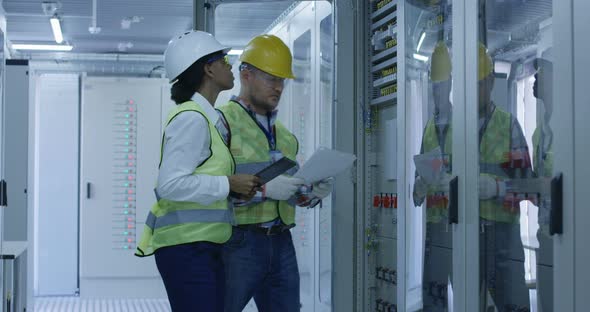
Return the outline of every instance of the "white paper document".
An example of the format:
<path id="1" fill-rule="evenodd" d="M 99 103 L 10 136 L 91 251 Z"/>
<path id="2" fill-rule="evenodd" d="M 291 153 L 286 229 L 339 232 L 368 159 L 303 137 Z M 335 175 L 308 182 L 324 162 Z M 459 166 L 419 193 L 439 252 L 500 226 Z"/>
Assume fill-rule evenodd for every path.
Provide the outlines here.
<path id="1" fill-rule="evenodd" d="M 351 166 L 356 159 L 355 155 L 334 150 L 322 148 L 320 148 L 309 158 L 294 176 L 300 178 L 304 179 L 306 183 L 311 184 L 327 178 L 336 176 Z"/>
<path id="2" fill-rule="evenodd" d="M 435 184 L 446 172 L 449 160 L 447 155 L 442 154 L 440 147 L 436 148 L 423 154 L 416 155 L 413 157 L 418 175 L 422 177 L 427 183 L 431 184 Z"/>

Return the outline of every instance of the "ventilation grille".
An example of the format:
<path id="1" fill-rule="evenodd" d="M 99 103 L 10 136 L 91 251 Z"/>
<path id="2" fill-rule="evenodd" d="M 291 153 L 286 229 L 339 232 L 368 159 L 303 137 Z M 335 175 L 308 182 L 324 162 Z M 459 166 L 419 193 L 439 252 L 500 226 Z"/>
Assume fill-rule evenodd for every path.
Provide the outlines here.
<path id="1" fill-rule="evenodd" d="M 78 297 L 40 297 L 35 299 L 35 307 L 34 311 L 39 312 L 169 312 L 171 311 L 167 300 L 163 299 L 82 299 Z"/>

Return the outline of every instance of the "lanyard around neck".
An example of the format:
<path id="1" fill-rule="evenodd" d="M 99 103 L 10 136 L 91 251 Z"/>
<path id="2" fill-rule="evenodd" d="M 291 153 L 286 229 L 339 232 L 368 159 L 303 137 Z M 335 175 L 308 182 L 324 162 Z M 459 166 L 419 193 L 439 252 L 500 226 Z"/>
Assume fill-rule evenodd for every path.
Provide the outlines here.
<path id="1" fill-rule="evenodd" d="M 265 128 L 260 122 L 257 117 L 257 113 L 253 111 L 249 105 L 243 105 L 239 103 L 241 105 L 245 108 L 250 116 L 253 120 L 258 126 L 265 136 L 269 145 L 271 151 L 276 150 L 276 130 L 275 126 L 271 124 L 272 113 L 267 113 L 266 115 L 268 128 Z"/>
<path id="2" fill-rule="evenodd" d="M 259 122 L 257 118 L 255 118 L 256 121 L 260 129 L 262 130 L 266 137 L 269 144 L 270 149 L 272 150 L 276 150 L 276 133 L 275 126 L 271 124 L 271 116 L 268 112 L 266 116 L 267 120 L 267 124 L 268 128 L 266 128 Z"/>

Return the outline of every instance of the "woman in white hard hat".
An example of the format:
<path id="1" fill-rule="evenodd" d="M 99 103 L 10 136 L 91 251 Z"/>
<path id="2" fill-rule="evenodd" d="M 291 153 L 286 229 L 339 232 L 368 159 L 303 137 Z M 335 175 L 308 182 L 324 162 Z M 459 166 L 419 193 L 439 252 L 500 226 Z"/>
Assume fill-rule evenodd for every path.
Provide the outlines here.
<path id="1" fill-rule="evenodd" d="M 258 178 L 252 175 L 234 175 L 235 163 L 225 142 L 228 132 L 218 111 L 213 106 L 220 91 L 232 89 L 234 78 L 226 54 L 229 48 L 223 46 L 209 33 L 198 31 L 189 31 L 171 40 L 165 53 L 165 69 L 172 85 L 171 97 L 177 105 L 170 113 L 165 124 L 165 130 L 162 140 L 161 159 L 156 190 L 157 201 L 148 216 L 143 234 L 136 252 L 137 257 L 155 254 L 156 263 L 163 280 L 173 311 L 223 311 L 224 289 L 224 272 L 221 256 L 223 243 L 230 240 L 232 232 L 233 212 L 229 205 L 228 194 L 232 192 L 251 198 L 258 189 Z"/>

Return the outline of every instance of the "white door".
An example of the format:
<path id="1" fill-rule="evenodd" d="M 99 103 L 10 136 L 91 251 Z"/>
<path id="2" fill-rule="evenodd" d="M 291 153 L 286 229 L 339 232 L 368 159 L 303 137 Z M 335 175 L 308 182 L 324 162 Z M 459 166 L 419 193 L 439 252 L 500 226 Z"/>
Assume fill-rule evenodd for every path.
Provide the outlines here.
<path id="1" fill-rule="evenodd" d="M 573 233 L 576 245 L 572 246 L 575 253 L 573 273 L 575 302 L 574 311 L 588 311 L 588 291 L 585 286 L 590 280 L 590 270 L 588 266 L 590 262 L 590 251 L 587 242 L 590 213 L 588 206 L 588 192 L 590 185 L 588 178 L 590 174 L 590 167 L 588 161 L 590 157 L 590 144 L 587 135 L 590 131 L 590 124 L 587 120 L 590 115 L 590 107 L 588 97 L 588 87 L 590 80 L 588 73 L 590 69 L 590 59 L 586 56 L 590 48 L 590 41 L 581 38 L 590 31 L 590 20 L 584 12 L 590 11 L 590 2 L 585 0 L 574 0 L 573 5 L 573 10 L 569 11 L 573 14 L 573 36 L 569 36 L 573 42 L 573 61 L 568 62 L 574 69 L 574 114 L 570 114 L 574 119 L 574 127 L 575 167 L 574 188 L 575 200 L 572 206 L 566 205 L 566 211 L 573 207 L 573 215 L 566 214 L 567 224 L 575 219 L 575 227 Z M 561 239 L 558 245 L 562 244 Z M 559 276 L 560 271 L 555 276 Z"/>
<path id="2" fill-rule="evenodd" d="M 42 73 L 34 74 L 35 86 L 35 138 L 34 199 L 35 207 L 33 211 L 35 228 L 34 240 L 35 262 L 35 296 L 75 295 L 78 290 L 78 253 L 79 187 L 78 183 L 79 173 L 79 114 L 80 98 L 79 94 L 80 78 L 78 74 L 64 74 Z"/>
<path id="3" fill-rule="evenodd" d="M 2 250 L 4 226 L 4 210 L 7 206 L 7 202 L 4 200 L 7 191 L 5 177 L 5 148 L 6 150 L 5 141 L 5 116 L 4 93 L 5 69 L 5 61 L 4 48 L 0 52 L 0 126 L 0 250 Z M 0 267 L 0 279 L 3 283 L 0 283 L 0 294 L 2 294 L 1 298 L 3 299 L 2 303 L 4 303 L 5 295 L 4 282 L 5 276 L 3 267 Z M 5 41 L 5 36 L 4 31 L 0 29 L 0 42 L 3 48 Z M 4 304 L 3 304 L 1 309 L 3 309 Z"/>
<path id="4" fill-rule="evenodd" d="M 316 34 L 315 29 L 309 27 L 315 23 L 311 3 L 299 6 L 277 27 L 271 31 L 286 42 L 293 54 L 293 73 L 297 78 L 289 82 L 283 94 L 281 104 L 288 114 L 279 117 L 287 121 L 287 126 L 297 138 L 299 143 L 299 149 L 297 160 L 301 165 L 312 155 L 316 145 L 316 125 L 315 120 L 318 116 L 316 112 L 316 89 L 312 87 L 317 80 L 315 74 L 315 59 L 311 51 L 315 51 L 315 45 L 314 41 Z M 314 296 L 317 292 L 317 286 L 315 282 L 315 235 L 316 221 L 314 210 L 302 208 L 296 211 L 295 221 L 297 226 L 292 229 L 293 241 L 296 250 L 300 279 L 300 298 L 303 311 L 314 311 Z"/>
<path id="5" fill-rule="evenodd" d="M 571 139 L 574 133 L 572 118 L 574 111 L 571 99 L 572 70 L 564 60 L 571 59 L 571 15 L 571 2 L 550 0 L 519 2 L 481 1 L 468 4 L 467 25 L 478 25 L 473 28 L 466 28 L 467 71 L 466 133 L 468 168 L 467 207 L 472 207 L 466 220 L 469 224 L 467 252 L 471 257 L 468 263 L 469 283 L 466 311 L 486 311 L 493 309 L 500 311 L 573 311 L 567 302 L 569 285 L 574 279 L 571 259 L 574 234 L 573 216 L 568 209 L 573 198 L 574 178 L 574 145 Z M 559 214 L 564 212 L 563 234 L 559 233 Z M 563 188 L 557 187 L 557 177 L 563 174 Z M 556 194 L 556 190 L 563 194 L 563 204 Z"/>
<path id="6" fill-rule="evenodd" d="M 315 11 L 316 47 L 317 63 L 316 68 L 317 88 L 316 114 L 320 117 L 316 119 L 316 147 L 334 148 L 334 144 L 332 139 L 334 126 L 333 114 L 334 110 L 333 92 L 334 88 L 334 37 L 333 6 L 327 2 L 317 2 Z M 315 295 L 315 312 L 332 311 L 332 276 L 333 272 L 332 263 L 332 211 L 333 204 L 332 195 L 325 198 L 315 212 L 316 220 L 315 251 L 317 255 L 316 272 L 317 291 Z"/>
<path id="7" fill-rule="evenodd" d="M 279 118 L 298 139 L 299 149 L 297 160 L 301 166 L 321 146 L 331 148 L 332 111 L 331 90 L 332 83 L 331 68 L 332 64 L 325 61 L 331 59 L 333 37 L 331 31 L 332 22 L 331 17 L 332 6 L 325 0 L 315 2 L 303 2 L 294 8 L 268 32 L 280 37 L 289 47 L 293 55 L 293 70 L 296 78 L 288 82 L 282 96 L 279 108 Z M 296 212 L 296 226 L 292 231 L 299 267 L 302 311 L 331 311 L 331 226 L 331 198 L 326 198 L 321 205 L 314 209 L 298 208 Z"/>
<path id="8" fill-rule="evenodd" d="M 401 135 L 398 147 L 404 170 L 400 174 L 401 183 L 397 184 L 401 202 L 398 215 L 397 298 L 398 309 L 405 311 L 452 311 L 465 289 L 461 271 L 456 269 L 463 260 L 464 206 L 459 197 L 464 190 L 465 162 L 462 140 L 464 126 L 462 110 L 464 103 L 461 97 L 463 79 L 460 61 L 462 57 L 462 28 L 457 27 L 457 21 L 462 19 L 461 1 L 448 0 L 439 2 L 413 1 L 398 4 L 397 45 L 397 59 L 401 61 L 392 70 L 384 66 L 376 66 L 379 70 L 373 76 L 377 85 L 384 86 L 390 75 L 401 77 L 397 86 L 398 90 L 397 120 Z M 381 87 L 379 96 L 388 89 Z M 399 26 L 401 20 L 406 21 Z"/>
<path id="9" fill-rule="evenodd" d="M 131 78 L 89 78 L 83 80 L 81 169 L 80 242 L 80 292 L 82 296 L 164 297 L 163 287 L 153 258 L 138 258 L 133 255 L 150 208 L 155 201 L 153 189 L 156 181 L 159 160 L 162 122 L 162 108 L 168 84 L 163 79 Z"/>

